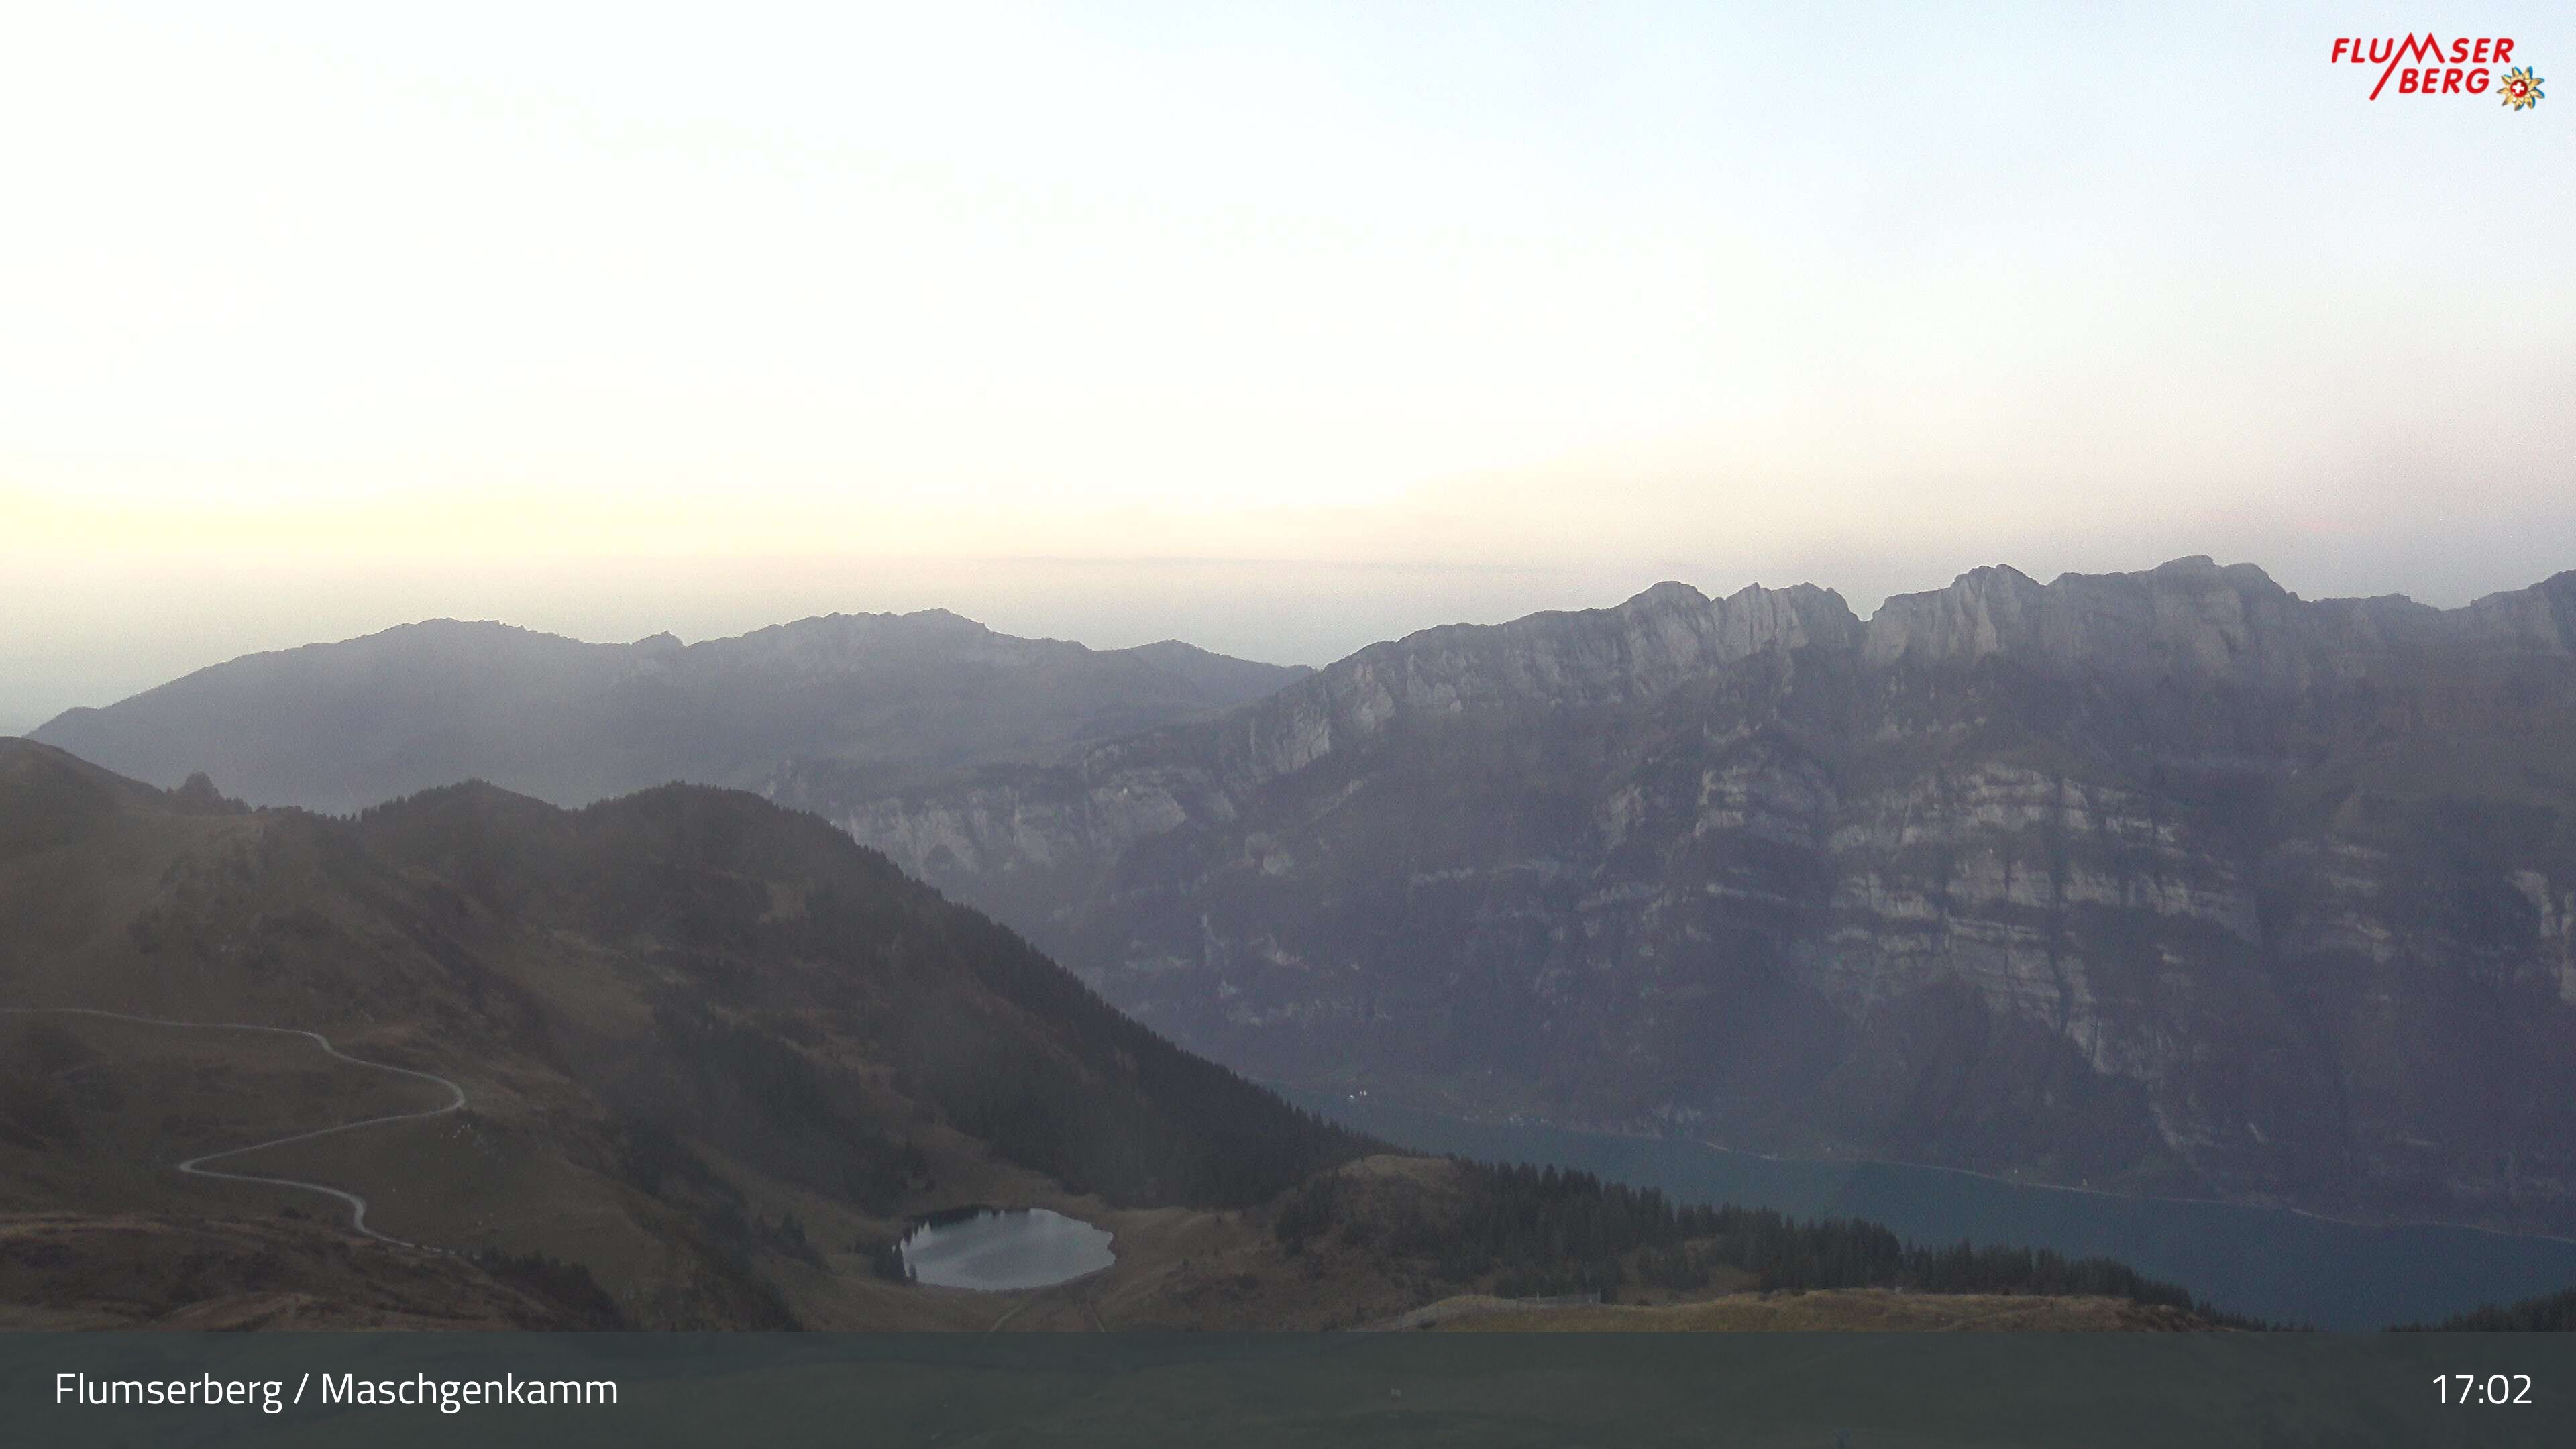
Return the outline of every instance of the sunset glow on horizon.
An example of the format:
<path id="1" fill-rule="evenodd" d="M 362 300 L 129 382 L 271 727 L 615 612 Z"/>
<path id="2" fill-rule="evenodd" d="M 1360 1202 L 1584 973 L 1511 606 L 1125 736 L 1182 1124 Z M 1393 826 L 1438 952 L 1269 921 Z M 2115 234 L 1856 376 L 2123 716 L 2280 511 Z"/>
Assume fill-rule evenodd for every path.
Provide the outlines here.
<path id="1" fill-rule="evenodd" d="M 2576 565 L 2576 291 L 2567 107 L 2377 100 L 2327 53 L 2337 37 L 2424 29 L 2511 36 L 2545 74 L 2576 56 L 2565 8 L 2036 11 L 1439 5 L 1230 8 L 1124 5 L 943 7 L 444 7 L 402 18 L 322 5 L 61 7 L 10 18 L 0 49 L 0 614 L 0 732 L 236 654 L 448 613 L 606 637 L 755 627 L 790 611 L 944 606 L 1007 628 L 1114 645 L 1167 636 L 1299 663 L 1447 619 L 1610 602 L 1666 576 L 1721 593 L 1755 579 L 1841 587 L 1857 608 L 1991 561 L 2046 575 L 2208 552 L 2263 564 L 2303 593 L 2406 591 L 2445 605 Z"/>

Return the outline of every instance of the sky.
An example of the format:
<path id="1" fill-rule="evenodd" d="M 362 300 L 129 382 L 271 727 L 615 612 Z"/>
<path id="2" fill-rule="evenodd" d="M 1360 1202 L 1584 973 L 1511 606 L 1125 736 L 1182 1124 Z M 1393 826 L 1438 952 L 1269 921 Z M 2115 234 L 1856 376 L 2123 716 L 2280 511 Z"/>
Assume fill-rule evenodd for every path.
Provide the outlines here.
<path id="1" fill-rule="evenodd" d="M 2446 606 L 2576 566 L 2575 12 L 2563 4 L 1959 6 L 1632 4 L 291 6 L 15 5 L 0 15 L 0 732 L 234 656 L 434 617 L 492 618 L 597 639 L 725 634 L 819 612 L 947 607 L 1005 629 L 1113 647 L 1171 636 L 1250 657 L 1311 664 L 1426 625 L 1612 603 L 1666 577 L 1713 592 L 1809 580 L 1860 608 L 1994 561 L 2037 575 L 2143 567 L 2190 552 L 2259 563 L 2305 595 L 2402 592 Z M 2336 36 L 2506 36 L 2558 94 L 2521 113 L 2473 96 L 2368 96 L 2378 68 L 2330 61 Z"/>

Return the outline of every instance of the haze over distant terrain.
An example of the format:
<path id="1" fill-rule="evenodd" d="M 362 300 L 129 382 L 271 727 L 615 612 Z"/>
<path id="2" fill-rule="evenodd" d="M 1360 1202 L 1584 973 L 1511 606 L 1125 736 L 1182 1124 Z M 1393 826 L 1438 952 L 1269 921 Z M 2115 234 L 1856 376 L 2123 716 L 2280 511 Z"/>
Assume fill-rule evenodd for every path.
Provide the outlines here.
<path id="1" fill-rule="evenodd" d="M 956 782 L 869 798 L 792 777 L 778 791 L 1024 931 L 1122 1007 L 1221 1061 L 1265 1078 L 1376 1092 L 1444 1110 L 1700 1136 L 1761 1150 L 1888 1157 L 2152 1194 L 2278 1202 L 2334 1213 L 2576 1232 L 2576 571 L 2446 612 L 2400 598 L 2300 600 L 2253 566 L 2190 557 L 2145 572 L 2034 580 L 2006 566 L 1975 569 L 1944 590 L 1893 598 L 1865 622 L 1828 589 L 1748 587 L 1719 599 L 1667 582 L 1616 607 L 1425 631 L 1369 648 L 1222 718 L 1100 745 L 1055 768 L 995 767 Z"/>
<path id="2" fill-rule="evenodd" d="M 208 768 L 222 789 L 341 810 L 478 774 L 574 802 L 681 776 L 738 785 L 811 811 L 1026 933 L 1120 1006 L 1229 1065 L 1278 1080 L 1372 1089 L 1445 1110 L 1506 1111 L 1800 1152 L 1861 1153 L 2143 1191 L 2568 1232 L 2576 1223 L 2576 774 L 2576 572 L 2444 611 L 2394 595 L 2305 601 L 2253 566 L 2190 557 L 2139 573 L 2032 578 L 1993 566 L 1859 617 L 1831 589 L 1746 587 L 1720 599 L 1668 582 L 1612 607 L 1413 632 L 1303 676 L 1170 644 L 1114 653 L 999 635 L 951 614 L 820 618 L 684 648 L 666 637 L 618 647 L 451 621 L 235 662 L 43 727 L 40 738 L 159 781 Z"/>
<path id="3" fill-rule="evenodd" d="M 2389 94 L 2329 48 L 2357 29 L 2503 37 L 2546 72 L 2576 56 L 2567 0 L 2358 21 L 2350 5 L 2047 6 L 1079 3 L 375 6 L 91 0 L 0 20 L 0 729 L 0 904 L 0 1327 L 1417 1327 L 1501 1298 L 1603 1297 L 1583 1324 L 2210 1327 L 2224 1317 L 2122 1264 L 1678 1200 L 1584 1175 L 1405 1155 L 1282 1098 L 1835 1169 L 1859 1160 L 2065 1203 L 2061 1188 L 2388 1224 L 2576 1236 L 2576 130 L 2576 100 Z M 926 1218 L 1042 1206 L 1109 1236 L 1112 1266 L 1011 1300 L 912 1279 L 899 1240 Z"/>
<path id="4" fill-rule="evenodd" d="M 950 608 L 1010 632 L 1122 646 L 1175 635 L 1238 657 L 1316 665 L 1428 622 L 1488 622 L 1627 596 L 1657 579 L 1833 580 L 1858 610 L 1999 556 L 2046 577 L 2204 551 L 2255 559 L 2311 598 L 2399 588 L 2448 606 L 2545 576 L 2576 525 L 2575 187 L 2564 99 L 2515 115 L 2483 96 L 2369 100 L 2367 68 L 2329 63 L 2351 7 L 2196 4 L 1900 13 L 1850 0 L 1762 12 L 1673 4 L 1268 7 L 756 4 L 723 26 L 629 6 L 442 6 L 434 22 L 369 7 L 109 4 L 31 13 L 0 48 L 0 170 L 23 225 L 0 231 L 0 713 L 29 723 L 227 658 L 434 617 L 499 618 L 571 638 L 714 637 L 812 613 Z M 2512 36 L 2544 69 L 2576 49 L 2568 6 L 2495 0 L 2467 16 L 2377 22 Z"/>
<path id="5" fill-rule="evenodd" d="M 101 765 L 169 788 L 202 771 L 246 801 L 346 812 L 430 787 L 479 778 L 569 805 L 674 781 L 759 786 L 788 764 L 883 789 L 977 763 L 1045 759 L 1070 746 L 1226 710 L 1306 672 L 1228 658 L 1172 641 L 1101 653 L 1065 641 L 1018 639 L 940 610 L 905 615 L 828 615 L 687 646 L 665 632 L 625 645 L 591 644 L 492 622 L 427 621 L 356 639 L 252 656 L 202 670 L 103 709 L 71 710 L 31 734 Z"/>

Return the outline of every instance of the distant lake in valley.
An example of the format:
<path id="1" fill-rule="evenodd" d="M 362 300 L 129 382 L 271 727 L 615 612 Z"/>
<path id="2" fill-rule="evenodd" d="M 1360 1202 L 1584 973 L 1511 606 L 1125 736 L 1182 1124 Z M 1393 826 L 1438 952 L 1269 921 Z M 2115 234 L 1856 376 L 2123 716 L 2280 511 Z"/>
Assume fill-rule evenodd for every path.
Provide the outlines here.
<path id="1" fill-rule="evenodd" d="M 1663 1192 L 1673 1199 L 1771 1208 L 1800 1217 L 1855 1217 L 1881 1222 L 1906 1238 L 1936 1244 L 1969 1240 L 2054 1249 L 2071 1257 L 2109 1256 L 2184 1287 L 2229 1311 L 2341 1330 L 2373 1329 L 2576 1287 L 2576 1243 L 2437 1226 L 2364 1227 L 2269 1208 L 2136 1199 L 2015 1184 L 1939 1168 L 1771 1158 L 1672 1139 L 1635 1138 L 1541 1126 L 1463 1121 L 1318 1091 L 1289 1090 L 1289 1099 L 1334 1120 L 1412 1150 L 1572 1167 Z"/>
<path id="2" fill-rule="evenodd" d="M 1111 1232 L 1047 1209 L 974 1208 L 938 1215 L 914 1227 L 900 1243 L 901 1257 L 921 1283 L 988 1291 L 1045 1287 L 1109 1267 L 1115 1262 Z"/>

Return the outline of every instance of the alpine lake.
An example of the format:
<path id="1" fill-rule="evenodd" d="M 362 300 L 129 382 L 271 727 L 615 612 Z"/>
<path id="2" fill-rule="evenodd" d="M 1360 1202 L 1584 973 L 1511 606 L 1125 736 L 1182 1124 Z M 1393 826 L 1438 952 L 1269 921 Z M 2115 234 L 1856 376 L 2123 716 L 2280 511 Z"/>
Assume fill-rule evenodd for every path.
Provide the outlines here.
<path id="1" fill-rule="evenodd" d="M 1115 1262 L 1111 1232 L 1044 1208 L 997 1208 L 976 1206 L 939 1212 L 917 1222 L 899 1243 L 902 1261 L 920 1283 L 985 1291 L 1005 1291 L 1052 1286 L 1109 1267 Z"/>

